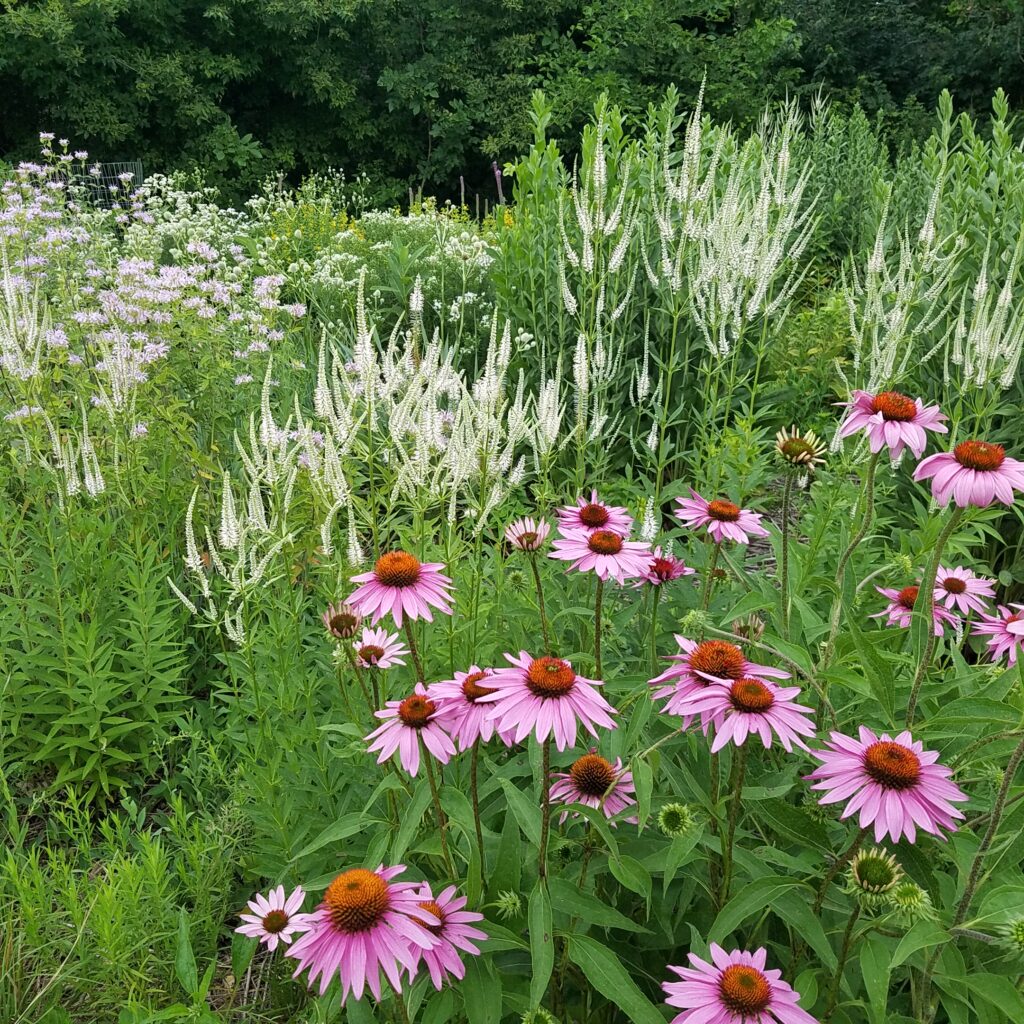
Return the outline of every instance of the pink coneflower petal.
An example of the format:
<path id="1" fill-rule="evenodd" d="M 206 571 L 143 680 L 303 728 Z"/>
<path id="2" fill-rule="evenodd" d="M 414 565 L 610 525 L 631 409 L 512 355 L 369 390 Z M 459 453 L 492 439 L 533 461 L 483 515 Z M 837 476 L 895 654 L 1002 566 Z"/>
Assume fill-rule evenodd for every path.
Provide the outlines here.
<path id="1" fill-rule="evenodd" d="M 612 506 L 600 501 L 596 490 L 593 490 L 589 502 L 582 497 L 578 498 L 576 505 L 562 508 L 557 511 L 559 531 L 564 532 L 568 530 L 582 530 L 588 532 L 596 530 L 607 530 L 627 537 L 631 530 L 633 519 L 624 507 Z"/>
<path id="2" fill-rule="evenodd" d="M 418 774 L 420 763 L 420 740 L 427 752 L 441 763 L 446 763 L 456 752 L 454 744 L 438 719 L 438 707 L 429 697 L 426 689 L 418 682 L 413 693 L 402 700 L 388 701 L 384 709 L 374 712 L 385 723 L 365 737 L 370 752 L 379 751 L 378 763 L 382 763 L 398 752 L 401 765 L 413 778 Z"/>
<path id="3" fill-rule="evenodd" d="M 933 455 L 923 460 L 914 472 L 914 481 L 932 479 L 932 495 L 939 505 L 947 505 L 951 496 L 958 507 L 976 506 L 985 507 L 995 501 L 1008 505 L 1014 502 L 1014 491 L 1024 491 L 1024 463 L 1006 456 L 1002 446 L 979 440 L 970 440 L 959 443 L 952 452 Z"/>
<path id="4" fill-rule="evenodd" d="M 401 656 L 410 653 L 398 634 L 390 634 L 383 628 L 364 628 L 360 638 L 353 643 L 357 662 L 363 669 L 388 669 L 396 665 L 405 665 L 406 663 Z"/>
<path id="5" fill-rule="evenodd" d="M 885 616 L 887 625 L 908 629 L 912 622 L 914 609 L 919 593 L 919 586 L 909 586 L 898 590 L 891 588 L 882 588 L 876 586 L 876 590 L 888 599 L 889 603 L 882 611 L 873 614 L 868 617 L 877 618 Z M 956 628 L 960 622 L 959 618 L 940 604 L 933 602 L 933 627 L 936 636 L 943 636 L 945 623 Z"/>
<path id="6" fill-rule="evenodd" d="M 621 758 L 611 763 L 591 749 L 588 753 L 577 759 L 567 773 L 552 773 L 554 781 L 550 790 L 550 798 L 553 803 L 577 803 L 600 810 L 608 818 L 613 818 L 627 808 L 636 805 L 634 782 L 631 772 L 623 770 Z M 636 825 L 638 819 L 634 816 L 624 820 L 628 823 Z M 559 821 L 564 822 L 569 812 L 563 812 Z"/>
<path id="7" fill-rule="evenodd" d="M 466 897 L 457 896 L 455 885 L 445 888 L 437 897 L 433 896 L 429 886 L 425 886 L 418 892 L 419 908 L 430 916 L 425 926 L 435 939 L 435 945 L 429 949 L 422 949 L 418 951 L 435 988 L 440 990 L 448 976 L 461 981 L 466 971 L 460 954 L 480 955 L 480 949 L 474 943 L 488 939 L 487 934 L 472 925 L 484 919 L 482 914 L 465 910 Z M 409 972 L 410 981 L 416 975 L 416 968 Z"/>
<path id="8" fill-rule="evenodd" d="M 456 671 L 453 679 L 430 684 L 426 694 L 438 706 L 437 721 L 457 743 L 460 750 L 466 751 L 479 741 L 488 742 L 495 733 L 495 723 L 490 717 L 494 708 L 481 699 L 494 691 L 489 682 L 495 670 L 472 665 L 466 672 Z M 509 731 L 500 737 L 507 745 L 511 745 L 513 732 Z"/>
<path id="9" fill-rule="evenodd" d="M 824 750 L 811 752 L 823 764 L 806 778 L 815 782 L 811 789 L 824 791 L 818 802 L 825 804 L 847 801 L 841 816 L 845 818 L 859 812 L 858 823 L 863 829 L 873 825 L 876 843 L 888 834 L 894 843 L 904 836 L 911 842 L 915 841 L 917 827 L 943 839 L 942 830 L 956 829 L 956 820 L 965 817 L 953 804 L 967 800 L 966 796 L 951 780 L 951 770 L 937 763 L 938 754 L 927 751 L 905 731 L 894 737 L 884 734 L 880 737 L 862 725 L 858 739 L 833 732 Z"/>
<path id="10" fill-rule="evenodd" d="M 947 609 L 956 609 L 966 614 L 972 611 L 982 613 L 987 610 L 986 598 L 995 598 L 995 581 L 977 576 L 970 570 L 961 566 L 950 568 L 940 566 L 936 576 L 934 594 L 935 602 L 944 604 Z"/>
<path id="11" fill-rule="evenodd" d="M 868 438 L 870 450 L 876 454 L 886 447 L 895 461 L 906 447 L 919 459 L 927 444 L 926 431 L 947 433 L 948 429 L 941 423 L 946 419 L 937 406 L 924 406 L 920 398 L 914 399 L 893 390 L 873 395 L 864 391 L 854 391 L 847 414 L 838 430 L 841 438 L 862 430 Z"/>
<path id="12" fill-rule="evenodd" d="M 648 544 L 626 540 L 626 535 L 602 529 L 592 531 L 565 529 L 562 537 L 554 541 L 549 558 L 572 562 L 570 570 L 594 572 L 602 581 L 612 578 L 621 584 L 627 579 L 643 576 L 647 573 L 652 556 Z"/>
<path id="13" fill-rule="evenodd" d="M 767 952 L 763 947 L 753 953 L 737 950 L 728 953 L 714 942 L 709 946 L 711 961 L 705 961 L 692 953 L 687 954 L 691 967 L 668 966 L 682 980 L 662 983 L 667 1005 L 683 1010 L 672 1020 L 672 1024 L 817 1024 L 817 1020 L 798 1006 L 799 994 L 784 981 L 779 970 L 766 970 Z"/>
<path id="14" fill-rule="evenodd" d="M 242 923 L 235 931 L 246 936 L 256 938 L 271 951 L 275 950 L 279 943 L 290 944 L 295 936 L 311 928 L 313 915 L 298 913 L 306 895 L 302 887 L 298 887 L 286 898 L 284 886 L 278 886 L 268 893 L 267 897 L 258 894 L 248 902 L 248 909 L 252 912 L 239 914 Z"/>
<path id="15" fill-rule="evenodd" d="M 748 660 L 740 647 L 728 641 L 713 639 L 697 642 L 676 634 L 675 639 L 681 653 L 669 656 L 668 660 L 673 663 L 667 670 L 649 681 L 655 699 L 666 699 L 661 713 L 683 716 L 682 728 L 687 730 L 695 714 L 687 711 L 690 698 L 702 692 L 712 683 L 729 684 L 745 677 L 787 679 L 790 674 L 779 669 L 757 664 Z M 706 728 L 712 721 L 710 713 L 704 712 L 700 714 L 701 725 Z"/>
<path id="16" fill-rule="evenodd" d="M 1012 603 L 1009 607 L 1000 605 L 996 615 L 983 615 L 981 621 L 973 623 L 972 633 L 991 637 L 987 642 L 991 659 L 997 663 L 1006 654 L 1009 666 L 1015 666 L 1019 655 L 1024 646 L 1024 605 Z"/>
<path id="17" fill-rule="evenodd" d="M 479 698 L 481 702 L 494 705 L 490 717 L 501 734 L 512 733 L 514 743 L 520 743 L 532 732 L 540 743 L 553 736 L 559 752 L 576 743 L 577 725 L 581 725 L 593 736 L 597 737 L 596 727 L 616 728 L 611 715 L 617 713 L 598 692 L 601 682 L 578 676 L 567 661 L 551 657 L 534 658 L 523 650 L 518 656 L 504 655 L 512 667 L 496 669 L 488 684 L 495 691 Z"/>
<path id="18" fill-rule="evenodd" d="M 307 970 L 310 987 L 319 979 L 319 992 L 322 996 L 335 978 L 341 981 L 341 1005 L 345 1003 L 350 992 L 359 1000 L 367 988 L 379 1001 L 382 990 L 380 976 L 382 971 L 397 993 L 401 991 L 401 968 L 414 973 L 421 951 L 431 949 L 439 942 L 428 930 L 434 916 L 421 908 L 416 884 L 392 881 L 404 870 L 403 864 L 386 869 L 379 867 L 375 872 L 360 868 L 348 870 L 337 876 L 326 889 L 323 902 L 311 916 L 310 930 L 288 950 L 287 955 L 299 961 L 293 976 Z"/>
<path id="19" fill-rule="evenodd" d="M 447 614 L 452 614 L 450 589 L 451 580 L 439 571 L 445 567 L 439 563 L 422 563 L 412 555 L 403 551 L 392 551 L 383 555 L 377 560 L 373 571 L 352 577 L 352 581 L 361 584 L 349 597 L 349 603 L 362 615 L 371 616 L 374 625 L 389 612 L 400 629 L 404 618 L 432 620 L 431 607 L 436 608 Z"/>
<path id="20" fill-rule="evenodd" d="M 726 539 L 742 544 L 748 544 L 750 537 L 768 536 L 768 531 L 760 525 L 761 515 L 744 509 L 724 499 L 706 500 L 690 487 L 691 499 L 677 498 L 678 508 L 675 514 L 683 523 L 694 530 L 705 526 L 713 541 L 720 544 Z"/>
<path id="21" fill-rule="evenodd" d="M 514 521 L 505 529 L 505 537 L 509 544 L 522 551 L 533 552 L 542 547 L 550 532 L 550 525 L 543 519 L 534 520 L 531 516 Z"/>
<path id="22" fill-rule="evenodd" d="M 659 546 L 653 550 L 646 574 L 633 585 L 637 588 L 647 585 L 659 586 L 685 576 L 695 574 L 696 570 L 685 565 L 683 561 L 675 556 L 671 551 L 664 550 Z"/>

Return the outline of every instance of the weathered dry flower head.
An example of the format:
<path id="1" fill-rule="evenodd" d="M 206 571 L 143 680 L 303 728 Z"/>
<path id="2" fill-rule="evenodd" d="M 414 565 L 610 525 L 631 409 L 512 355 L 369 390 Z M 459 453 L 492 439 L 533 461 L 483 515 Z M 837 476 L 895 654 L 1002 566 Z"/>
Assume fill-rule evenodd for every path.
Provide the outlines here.
<path id="1" fill-rule="evenodd" d="M 349 605 L 344 603 L 335 604 L 331 603 L 321 618 L 329 634 L 337 639 L 349 639 L 355 635 L 362 622 L 362 617 L 356 610 Z"/>
<path id="2" fill-rule="evenodd" d="M 777 432 L 775 448 L 777 454 L 789 466 L 806 471 L 813 471 L 825 462 L 824 455 L 828 447 L 813 431 L 800 432 L 794 424 L 788 430 L 784 428 Z"/>

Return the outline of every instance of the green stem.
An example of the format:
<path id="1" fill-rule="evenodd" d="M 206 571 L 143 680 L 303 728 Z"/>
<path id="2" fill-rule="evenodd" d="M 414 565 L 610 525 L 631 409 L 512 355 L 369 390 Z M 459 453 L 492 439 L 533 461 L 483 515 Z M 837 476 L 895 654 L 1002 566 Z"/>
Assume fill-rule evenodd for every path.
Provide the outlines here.
<path id="1" fill-rule="evenodd" d="M 965 509 L 958 507 L 953 512 L 939 536 L 929 563 L 927 572 L 918 592 L 918 598 L 925 599 L 920 614 L 926 637 L 924 649 L 913 681 L 908 705 L 906 723 L 908 730 L 913 724 L 921 687 L 934 653 L 937 638 L 933 620 L 935 582 L 944 548 L 950 537 L 963 518 Z M 915 608 L 915 616 L 919 612 Z"/>
<path id="2" fill-rule="evenodd" d="M 551 652 L 550 634 L 543 594 L 542 584 L 535 552 L 531 551 L 529 557 L 537 595 L 539 614 L 545 651 L 545 654 L 550 656 Z"/>
<path id="3" fill-rule="evenodd" d="M 780 586 L 782 598 L 782 614 L 783 636 L 788 642 L 790 636 L 790 606 L 789 583 L 789 517 L 791 496 L 794 474 L 787 471 L 785 479 L 782 506 L 781 550 L 780 573 Z"/>
<path id="4" fill-rule="evenodd" d="M 373 703 L 373 699 L 365 681 L 364 677 L 356 659 L 355 653 L 351 645 L 347 642 L 343 642 L 342 646 L 344 647 L 349 663 L 355 675 L 364 696 L 372 720 L 374 713 L 379 707 Z"/>
<path id="5" fill-rule="evenodd" d="M 825 898 L 833 880 L 846 866 L 852 859 L 868 834 L 869 828 L 862 828 L 844 853 L 838 857 L 824 877 L 813 905 L 813 913 L 817 916 L 822 908 Z"/>
<path id="6" fill-rule="evenodd" d="M 396 1016 L 398 1024 L 411 1024 L 410 1016 L 402 995 L 399 991 L 395 991 L 394 996 L 394 1001 L 397 1013 Z"/>
<path id="7" fill-rule="evenodd" d="M 450 879 L 455 879 L 456 875 L 447 842 L 447 821 L 441 806 L 437 784 L 431 760 L 432 756 L 426 748 L 420 736 L 420 754 L 425 766 L 439 827 L 440 838 L 442 853 Z"/>
<path id="8" fill-rule="evenodd" d="M 746 742 L 736 748 L 731 771 L 731 783 L 732 797 L 728 815 L 726 841 L 723 850 L 723 871 L 721 905 L 725 905 L 729 898 L 733 866 L 733 849 L 735 832 L 742 800 L 741 798 L 745 775 L 748 748 Z"/>
<path id="9" fill-rule="evenodd" d="M 416 672 L 417 681 L 425 684 L 425 677 L 423 666 L 415 639 L 414 632 L 411 619 L 406 618 L 405 623 L 405 631 L 411 654 Z"/>
<path id="10" fill-rule="evenodd" d="M 846 926 L 826 1009 L 823 1016 L 823 1024 L 828 1024 L 835 1010 L 838 1001 L 844 969 L 849 953 L 853 931 L 859 917 L 861 909 L 860 902 L 856 903 Z"/>
<path id="11" fill-rule="evenodd" d="M 661 594 L 661 586 L 654 588 L 652 613 L 651 614 L 650 649 L 650 670 L 652 675 L 657 674 L 657 619 L 658 607 Z"/>
<path id="12" fill-rule="evenodd" d="M 595 622 L 594 647 L 596 679 L 603 680 L 601 649 L 601 635 L 604 580 L 598 577 L 597 581 L 595 601 Z"/>
<path id="13" fill-rule="evenodd" d="M 542 816 L 538 866 L 538 875 L 541 880 L 545 880 L 547 871 L 546 857 L 550 827 L 550 747 L 551 741 L 550 736 L 543 741 L 542 749 L 543 753 L 542 768 Z"/>
<path id="14" fill-rule="evenodd" d="M 707 611 L 710 604 L 711 595 L 714 585 L 716 571 L 720 553 L 720 544 L 714 543 L 712 555 L 709 563 L 706 569 L 706 575 L 704 589 L 702 597 L 701 610 Z"/>
<path id="15" fill-rule="evenodd" d="M 479 736 L 472 746 L 471 765 L 471 798 L 480 863 L 481 876 L 484 880 L 487 876 L 484 861 L 484 851 L 479 801 L 478 778 L 479 744 Z"/>
<path id="16" fill-rule="evenodd" d="M 956 930 L 967 917 L 979 882 L 984 861 L 996 836 L 1007 800 L 1008 793 L 1024 754 L 1024 740 L 1022 740 L 1010 758 L 992 810 L 988 827 L 972 862 L 964 892 L 957 906 L 950 929 Z M 927 1023 L 935 1013 L 930 1004 L 930 984 L 935 965 L 941 952 L 941 946 L 935 949 L 927 960 L 922 978 L 921 995 L 922 1019 Z M 1024 678 L 1024 666 L 1021 673 Z"/>

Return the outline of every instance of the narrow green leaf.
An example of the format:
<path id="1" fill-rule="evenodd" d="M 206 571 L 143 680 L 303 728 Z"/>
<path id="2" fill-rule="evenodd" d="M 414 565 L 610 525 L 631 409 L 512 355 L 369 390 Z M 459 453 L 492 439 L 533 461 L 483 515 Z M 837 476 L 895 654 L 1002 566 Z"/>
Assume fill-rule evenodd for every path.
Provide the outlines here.
<path id="1" fill-rule="evenodd" d="M 950 937 L 949 933 L 934 922 L 928 921 L 919 921 L 901 938 L 892 957 L 891 966 L 894 969 L 900 966 L 918 950 L 949 941 Z"/>
<path id="2" fill-rule="evenodd" d="M 751 883 L 735 894 L 718 915 L 708 934 L 708 940 L 721 943 L 740 923 L 753 914 L 762 912 L 779 895 L 803 883 L 785 876 L 767 876 Z"/>
<path id="3" fill-rule="evenodd" d="M 645 996 L 612 950 L 588 936 L 573 935 L 568 938 L 570 959 L 580 968 L 588 982 L 602 995 L 613 1002 L 622 1010 L 630 1024 L 664 1024 L 664 1018 L 656 1006 Z"/>
<path id="4" fill-rule="evenodd" d="M 501 1017 L 502 1005 L 502 987 L 500 977 L 495 974 L 490 964 L 482 957 L 466 957 L 466 974 L 460 988 L 469 1024 L 498 1024 Z"/>
<path id="5" fill-rule="evenodd" d="M 507 779 L 501 779 L 500 781 L 510 808 L 518 823 L 523 834 L 535 847 L 539 848 L 541 827 L 540 814 L 540 807 L 529 798 L 511 781 Z"/>
<path id="6" fill-rule="evenodd" d="M 554 963 L 554 949 L 551 902 L 547 889 L 539 879 L 529 898 L 528 918 L 532 971 L 530 985 L 530 998 L 532 1006 L 540 1006 L 549 983 Z"/>
<path id="7" fill-rule="evenodd" d="M 969 973 L 960 981 L 973 992 L 1005 1014 L 1007 1021 L 1018 1022 L 1024 1021 L 1024 998 L 1009 978 L 990 974 Z"/>
<path id="8" fill-rule="evenodd" d="M 886 1024 L 886 1012 L 890 972 L 890 956 L 886 947 L 877 935 L 871 935 L 865 940 L 860 952 L 860 965 L 865 987 L 868 997 L 869 1010 L 872 1021 L 876 1024 Z"/>
<path id="9" fill-rule="evenodd" d="M 598 899 L 588 891 L 579 888 L 568 880 L 561 878 L 552 878 L 549 882 L 549 890 L 552 908 L 565 913 L 584 922 L 604 927 L 611 927 L 633 932 L 645 932 L 649 931 L 621 913 L 607 903 Z"/>

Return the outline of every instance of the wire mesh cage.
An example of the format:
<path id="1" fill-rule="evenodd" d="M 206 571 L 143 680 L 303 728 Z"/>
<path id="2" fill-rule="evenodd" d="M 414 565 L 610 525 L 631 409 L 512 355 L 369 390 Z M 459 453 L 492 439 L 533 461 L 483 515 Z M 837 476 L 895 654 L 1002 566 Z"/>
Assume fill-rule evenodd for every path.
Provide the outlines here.
<path id="1" fill-rule="evenodd" d="M 98 168 L 99 174 L 91 173 L 82 177 L 79 182 L 85 186 L 92 201 L 97 205 L 108 207 L 112 206 L 116 199 L 127 191 L 141 184 L 144 178 L 142 161 L 137 160 L 109 162 L 91 164 L 90 168 Z"/>

